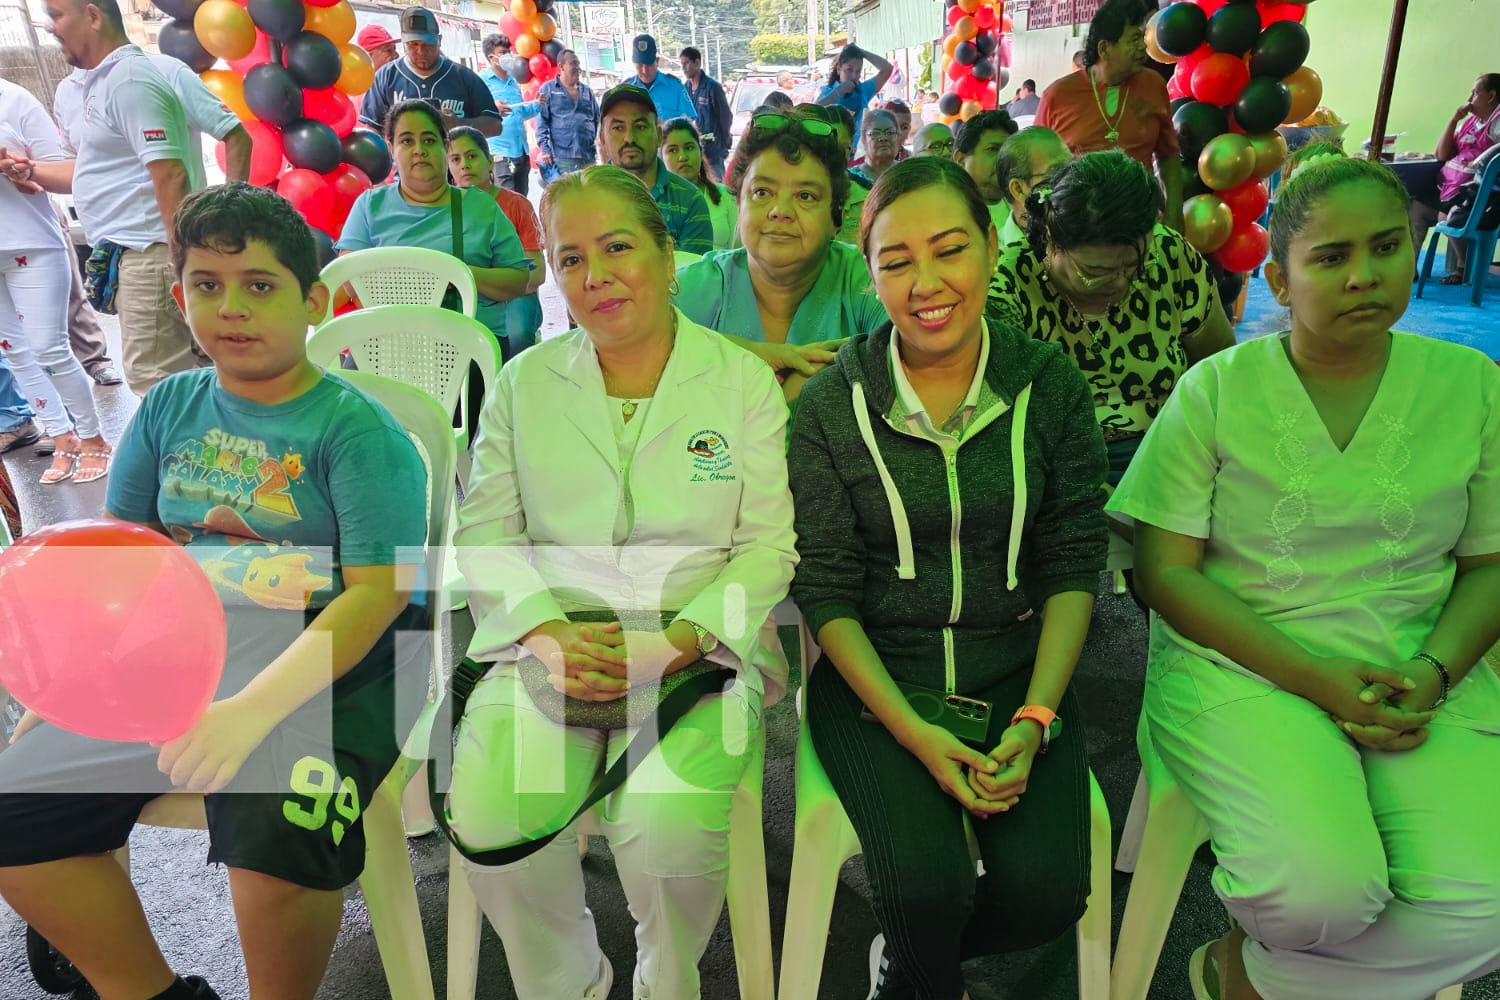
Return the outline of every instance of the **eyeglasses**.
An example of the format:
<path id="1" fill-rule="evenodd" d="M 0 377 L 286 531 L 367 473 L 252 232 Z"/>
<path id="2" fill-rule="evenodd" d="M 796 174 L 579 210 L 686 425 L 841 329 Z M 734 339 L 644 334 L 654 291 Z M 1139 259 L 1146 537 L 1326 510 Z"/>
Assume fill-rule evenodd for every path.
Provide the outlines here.
<path id="1" fill-rule="evenodd" d="M 793 117 L 777 113 L 762 113 L 751 117 L 751 127 L 774 131 L 796 125 L 811 136 L 827 137 L 833 133 L 833 126 L 824 121 L 809 118 Z"/>
<path id="2" fill-rule="evenodd" d="M 871 138 L 879 139 L 884 138 L 894 138 L 896 134 L 895 129 L 885 128 L 880 129 L 870 129 L 867 134 Z"/>
<path id="3" fill-rule="evenodd" d="M 1124 280 L 1127 286 L 1133 286 L 1144 278 L 1146 254 L 1138 249 L 1136 261 L 1128 265 L 1111 269 L 1100 275 L 1090 276 L 1082 272 L 1076 259 L 1066 251 L 1059 249 L 1059 253 L 1068 260 L 1074 279 L 1085 289 L 1091 291 Z"/>
<path id="4" fill-rule="evenodd" d="M 954 142 L 951 140 L 942 140 L 931 142 L 925 147 L 925 151 L 929 152 L 936 151 L 951 153 L 954 147 Z"/>

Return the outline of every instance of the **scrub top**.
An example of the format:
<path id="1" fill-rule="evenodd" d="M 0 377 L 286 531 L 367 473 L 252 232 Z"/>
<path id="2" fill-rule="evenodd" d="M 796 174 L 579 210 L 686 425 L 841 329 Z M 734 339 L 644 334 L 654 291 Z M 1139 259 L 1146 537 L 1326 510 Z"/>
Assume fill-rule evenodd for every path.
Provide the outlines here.
<path id="1" fill-rule="evenodd" d="M 876 329 L 888 319 L 872 289 L 868 269 L 857 249 L 834 240 L 816 282 L 798 308 L 788 333 L 787 343 L 802 345 L 844 338 Z M 765 341 L 760 315 L 748 268 L 748 251 L 743 248 L 715 251 L 676 272 L 680 288 L 675 302 L 686 316 L 707 328 L 753 341 Z"/>

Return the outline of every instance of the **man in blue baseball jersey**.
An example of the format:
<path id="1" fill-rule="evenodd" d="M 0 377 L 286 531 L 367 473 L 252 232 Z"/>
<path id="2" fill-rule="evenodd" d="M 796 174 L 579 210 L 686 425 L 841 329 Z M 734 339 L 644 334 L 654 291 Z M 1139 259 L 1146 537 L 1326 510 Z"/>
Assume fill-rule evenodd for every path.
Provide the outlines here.
<path id="1" fill-rule="evenodd" d="M 445 57 L 441 51 L 438 21 L 432 11 L 420 6 L 403 9 L 400 19 L 404 56 L 381 67 L 365 95 L 360 114 L 361 121 L 378 131 L 383 131 L 386 114 L 392 106 L 404 99 L 424 99 L 437 106 L 442 115 L 445 129 L 461 124 L 471 125 L 486 135 L 499 134 L 502 129 L 501 117 L 510 109 L 499 107 L 486 84 L 474 71 Z"/>

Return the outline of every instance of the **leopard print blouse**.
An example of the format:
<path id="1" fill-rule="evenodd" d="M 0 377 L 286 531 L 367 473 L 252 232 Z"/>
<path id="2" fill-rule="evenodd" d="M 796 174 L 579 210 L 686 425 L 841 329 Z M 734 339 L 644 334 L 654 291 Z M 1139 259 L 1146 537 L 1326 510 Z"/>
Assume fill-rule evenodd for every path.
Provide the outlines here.
<path id="1" fill-rule="evenodd" d="M 1197 333 L 1219 305 L 1217 291 L 1203 257 L 1179 234 L 1158 223 L 1154 230 L 1141 278 L 1133 284 L 1125 297 L 1101 316 L 1084 317 L 1061 294 L 1024 240 L 1003 246 L 989 289 L 989 306 L 1036 339 L 1060 342 L 1093 387 L 1096 417 L 1109 440 L 1145 432 L 1188 365 L 1183 342 Z"/>

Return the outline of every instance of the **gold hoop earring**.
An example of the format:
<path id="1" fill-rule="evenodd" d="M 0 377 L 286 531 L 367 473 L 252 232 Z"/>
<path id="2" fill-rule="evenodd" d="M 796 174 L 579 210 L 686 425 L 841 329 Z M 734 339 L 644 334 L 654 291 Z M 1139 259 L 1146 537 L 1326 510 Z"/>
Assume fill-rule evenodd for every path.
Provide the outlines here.
<path id="1" fill-rule="evenodd" d="M 669 281 L 669 295 L 676 298 L 680 293 L 680 286 L 675 276 Z"/>

